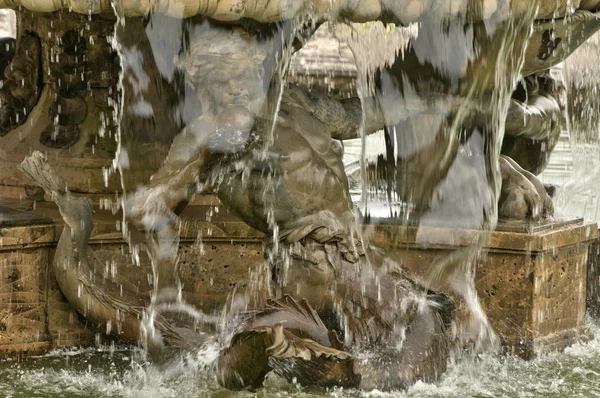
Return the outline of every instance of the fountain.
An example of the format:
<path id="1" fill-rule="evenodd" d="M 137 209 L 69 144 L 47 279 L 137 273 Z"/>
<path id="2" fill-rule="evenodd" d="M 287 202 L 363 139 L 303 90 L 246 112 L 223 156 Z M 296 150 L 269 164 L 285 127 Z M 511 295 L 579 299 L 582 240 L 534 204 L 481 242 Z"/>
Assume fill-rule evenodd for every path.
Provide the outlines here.
<path id="1" fill-rule="evenodd" d="M 44 2 L 0 5 L 17 7 L 17 43 L 0 92 L 0 174 L 3 280 L 7 280 L 0 316 L 1 353 L 33 354 L 54 347 L 92 344 L 109 336 L 142 346 L 150 358 L 172 359 L 209 347 L 218 347 L 214 366 L 219 384 L 228 389 L 257 389 L 270 373 L 306 387 L 394 389 L 437 380 L 446 369 L 452 346 L 478 353 L 503 350 L 528 358 L 592 338 L 585 321 L 587 255 L 597 238 L 597 225 L 556 213 L 549 188 L 535 176 L 545 169 L 562 129 L 564 88 L 552 69 L 600 29 L 596 3 L 446 1 L 430 11 L 429 1 L 311 2 L 261 1 L 133 2 Z M 289 73 L 296 53 L 317 31 L 344 45 L 355 66 L 350 90 L 310 88 L 298 67 Z M 358 140 L 360 151 L 356 172 L 347 174 L 343 164 L 344 141 Z"/>

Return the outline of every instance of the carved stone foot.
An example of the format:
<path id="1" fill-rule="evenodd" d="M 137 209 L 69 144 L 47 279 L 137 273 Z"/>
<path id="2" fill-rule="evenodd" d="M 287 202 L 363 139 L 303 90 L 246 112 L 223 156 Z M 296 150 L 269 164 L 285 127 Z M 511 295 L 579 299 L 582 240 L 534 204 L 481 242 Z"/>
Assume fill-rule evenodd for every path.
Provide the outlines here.
<path id="1" fill-rule="evenodd" d="M 519 165 L 507 156 L 500 156 L 500 167 L 502 178 L 502 185 L 500 198 L 498 206 L 499 212 L 499 218 L 504 219 L 523 220 L 536 221 L 553 216 L 554 212 L 553 203 L 544 186 L 536 176 L 520 167 Z"/>

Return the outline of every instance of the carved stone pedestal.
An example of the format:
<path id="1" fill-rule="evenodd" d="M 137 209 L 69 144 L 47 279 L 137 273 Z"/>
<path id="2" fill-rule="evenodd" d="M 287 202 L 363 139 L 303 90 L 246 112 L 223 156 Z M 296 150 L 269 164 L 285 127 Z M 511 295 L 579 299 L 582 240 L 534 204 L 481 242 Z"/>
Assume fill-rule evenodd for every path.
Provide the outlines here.
<path id="1" fill-rule="evenodd" d="M 589 339 L 591 335 L 585 323 L 586 297 L 586 278 L 590 247 L 599 238 L 597 225 L 573 221 L 527 227 L 517 224 L 501 224 L 502 231 L 489 232 L 487 242 L 476 258 L 476 286 L 480 300 L 506 351 L 530 359 L 543 352 L 562 349 L 575 342 Z M 62 231 L 62 219 L 54 203 L 38 202 L 35 211 L 23 212 L 0 207 L 0 356 L 37 353 L 56 347 L 93 344 L 95 334 L 103 329 L 86 328 L 62 296 L 54 280 L 51 265 L 53 250 Z M 190 220 L 181 231 L 179 271 L 186 300 L 208 313 L 218 312 L 235 301 L 232 297 L 240 295 L 260 303 L 267 294 L 263 255 L 263 236 L 227 213 L 225 209 L 215 204 L 189 206 L 182 215 L 185 220 Z M 426 227 L 421 228 L 387 225 L 365 225 L 365 234 L 372 244 L 383 249 L 417 278 L 422 278 L 431 267 L 481 237 L 481 231 Z M 131 282 L 128 289 L 134 289 L 142 295 L 148 295 L 151 288 L 151 268 L 142 254 L 140 266 L 135 265 L 119 230 L 120 215 L 96 209 L 90 247 L 102 258 L 108 261 L 107 269 L 97 269 L 97 278 L 110 277 L 113 270 Z M 197 240 L 199 233 L 202 237 L 201 245 Z M 255 293 L 250 297 L 244 294 L 250 291 Z"/>
<path id="2" fill-rule="evenodd" d="M 594 318 L 600 317 L 600 239 L 596 239 L 590 246 L 588 255 L 589 257 L 587 273 L 587 296 L 586 301 L 588 313 Z"/>
<path id="3" fill-rule="evenodd" d="M 29 212 L 24 212 L 0 206 L 0 357 L 15 357 L 42 353 L 54 348 L 88 345 L 94 342 L 94 334 L 83 325 L 58 288 L 51 269 L 51 261 L 56 244 L 55 233 L 55 226 L 51 219 L 45 218 Z"/>
<path id="4" fill-rule="evenodd" d="M 55 279 L 52 265 L 55 249 L 64 226 L 62 218 L 55 204 L 50 202 L 37 202 L 33 211 L 31 201 L 0 200 L 1 203 L 25 209 L 24 211 L 0 205 L 0 358 L 39 354 L 58 347 L 89 346 L 94 344 L 97 336 L 106 337 L 105 325 L 84 325 L 81 318 L 63 296 Z M 181 214 L 186 221 L 180 231 L 178 274 L 183 285 L 183 297 L 189 303 L 209 314 L 218 314 L 234 305 L 237 309 L 248 300 L 250 304 L 264 303 L 268 282 L 265 278 L 262 234 L 252 229 L 217 206 L 209 205 L 192 205 Z M 120 230 L 121 214 L 97 208 L 89 247 L 105 266 L 95 267 L 94 280 L 112 279 L 116 273 L 126 281 L 122 288 L 148 299 L 152 288 L 152 269 L 147 256 L 142 250 L 139 254 L 140 263 L 136 265 Z"/>
<path id="5" fill-rule="evenodd" d="M 484 248 L 477 257 L 475 281 L 479 299 L 494 329 L 500 337 L 505 351 L 528 359 L 547 351 L 560 350 L 576 342 L 589 339 L 591 334 L 585 323 L 586 299 L 586 275 L 588 263 L 588 248 L 598 237 L 597 225 L 575 221 L 532 226 L 528 228 L 514 224 L 500 224 L 497 231 L 490 233 Z M 380 225 L 372 227 L 370 242 L 382 248 L 417 278 L 422 278 L 431 267 L 443 260 L 447 260 L 450 253 L 467 246 L 481 235 L 481 231 L 426 227 L 422 228 Z"/>

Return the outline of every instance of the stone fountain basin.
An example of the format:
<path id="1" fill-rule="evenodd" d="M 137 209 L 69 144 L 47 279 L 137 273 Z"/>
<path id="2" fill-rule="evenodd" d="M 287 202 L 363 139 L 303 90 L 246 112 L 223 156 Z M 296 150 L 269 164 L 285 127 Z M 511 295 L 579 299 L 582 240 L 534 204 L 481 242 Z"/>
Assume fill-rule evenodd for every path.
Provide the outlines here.
<path id="1" fill-rule="evenodd" d="M 487 234 L 487 241 L 477 256 L 475 282 L 480 301 L 501 341 L 506 352 L 531 359 L 541 353 L 565 348 L 574 342 L 587 340 L 592 336 L 585 322 L 588 256 L 590 246 L 598 241 L 598 226 L 578 219 L 533 225 L 500 222 L 498 230 Z M 0 357 L 39 353 L 54 347 L 93 344 L 97 332 L 103 333 L 104 328 L 85 325 L 61 294 L 50 270 L 55 248 L 63 227 L 62 218 L 53 202 L 39 202 L 32 211 L 29 202 L 3 201 L 13 207 L 0 208 Z M 184 284 L 184 298 L 206 312 L 215 313 L 236 302 L 236 298 L 250 297 L 253 306 L 268 295 L 264 278 L 263 235 L 239 221 L 209 196 L 200 196 L 183 212 L 184 226 L 181 232 L 179 274 Z M 411 227 L 386 224 L 364 225 L 364 234 L 371 243 L 384 250 L 416 279 L 423 279 L 431 267 L 482 236 L 483 231 L 428 227 Z M 97 208 L 90 245 L 108 264 L 104 269 L 96 269 L 96 278 L 111 278 L 112 268 L 130 282 L 129 289 L 147 296 L 151 288 L 150 267 L 142 256 L 141 266 L 134 265 L 117 225 L 122 216 Z M 202 246 L 197 243 L 198 235 L 202 235 Z M 443 291 L 446 286 L 432 286 Z M 251 290 L 252 296 L 243 296 Z"/>

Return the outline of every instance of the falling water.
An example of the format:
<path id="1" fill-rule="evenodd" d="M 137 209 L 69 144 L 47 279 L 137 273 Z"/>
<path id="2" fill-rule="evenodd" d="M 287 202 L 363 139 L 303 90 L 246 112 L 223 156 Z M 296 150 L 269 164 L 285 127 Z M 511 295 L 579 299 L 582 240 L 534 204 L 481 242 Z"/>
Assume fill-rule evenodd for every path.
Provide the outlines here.
<path id="1" fill-rule="evenodd" d="M 157 180 L 178 169 L 197 157 L 207 144 L 212 150 L 233 158 L 240 149 L 258 138 L 252 128 L 259 128 L 267 133 L 257 139 L 254 157 L 229 162 L 234 166 L 218 166 L 203 182 L 194 177 L 189 183 L 196 183 L 201 190 L 211 185 L 217 191 L 221 185 L 227 185 L 232 174 L 242 172 L 244 185 L 255 162 L 269 162 L 279 108 L 293 49 L 293 40 L 306 40 L 303 32 L 314 29 L 315 21 L 310 18 L 264 27 L 249 23 L 245 26 L 229 29 L 204 18 L 181 20 L 153 13 L 143 23 L 122 19 L 118 22 L 113 45 L 120 54 L 123 73 L 117 90 L 121 95 L 118 105 L 122 111 L 118 125 L 118 148 L 113 167 L 123 176 L 125 171 L 118 160 L 121 153 L 131 154 L 134 162 L 141 151 L 135 147 L 140 139 L 139 124 L 150 127 L 142 135 L 142 141 L 166 144 L 173 142 L 165 161 L 153 178 Z M 134 236 L 131 226 L 122 229 L 132 251 L 137 253 L 139 244 L 145 247 L 152 266 L 152 304 L 145 316 L 143 336 L 154 336 L 160 341 L 160 332 L 154 329 L 154 320 L 165 311 L 189 315 L 197 321 L 219 324 L 219 317 L 206 314 L 186 303 L 182 296 L 183 285 L 178 276 L 181 221 L 165 204 L 157 201 L 162 189 L 130 191 L 121 178 L 124 193 L 120 200 L 123 205 L 123 225 L 127 225 L 131 200 L 142 199 L 142 216 L 146 237 Z M 264 210 L 272 214 L 273 177 L 267 174 L 263 178 L 264 186 L 261 193 Z M 230 297 L 230 309 L 246 309 L 251 302 L 256 302 L 258 289 L 247 289 L 245 304 L 240 304 L 235 291 Z M 251 287 L 270 280 L 269 274 L 249 269 Z M 149 79 L 160 79 L 159 87 L 172 95 L 172 102 L 165 102 L 152 91 L 157 87 Z M 273 232 L 273 241 L 278 242 L 278 227 L 274 216 L 269 216 L 269 227 Z M 217 142 L 222 134 L 228 134 L 232 128 L 235 136 L 233 140 Z M 202 245 L 202 234 L 198 234 L 197 247 Z M 257 32 L 256 38 L 247 32 Z M 239 120 L 248 125 L 236 125 Z"/>
<path id="2" fill-rule="evenodd" d="M 600 220 L 600 198 L 597 187 L 600 187 L 600 125 L 597 111 L 598 107 L 597 98 L 600 85 L 600 80 L 594 66 L 598 60 L 598 36 L 595 36 L 579 48 L 564 64 L 563 68 L 565 79 L 567 110 L 567 128 L 565 132 L 569 145 L 565 151 L 557 153 L 555 157 L 562 156 L 560 160 L 563 165 L 562 173 L 558 174 L 558 170 L 550 170 L 545 177 L 547 182 L 556 184 L 559 188 L 556 200 L 556 205 L 563 214 L 575 214 L 590 220 Z"/>
<path id="3" fill-rule="evenodd" d="M 282 161 L 276 152 L 277 129 L 288 117 L 282 103 L 296 42 L 304 43 L 322 21 L 310 15 L 297 21 L 261 26 L 249 21 L 226 28 L 206 18 L 179 19 L 151 13 L 142 19 L 118 18 L 111 43 L 119 58 L 121 73 L 111 98 L 112 118 L 102 114 L 102 136 L 105 129 L 116 141 L 115 160 L 104 171 L 105 184 L 116 173 L 122 189 L 113 199 L 102 199 L 100 207 L 123 213 L 116 226 L 128 243 L 123 255 L 128 261 L 105 261 L 91 278 L 93 283 L 110 285 L 124 301 L 128 293 L 149 294 L 151 306 L 141 313 L 143 343 L 178 334 L 191 340 L 185 351 L 167 364 L 150 365 L 140 350 L 99 347 L 97 351 L 55 352 L 26 364 L 0 363 L 0 372 L 9 380 L 0 385 L 11 397 L 45 388 L 55 395 L 158 396 L 193 396 L 223 393 L 209 375 L 217 351 L 236 326 L 232 315 L 256 306 L 265 292 L 273 293 L 271 270 L 266 262 L 248 272 L 246 292 L 232 287 L 225 308 L 207 310 L 186 301 L 182 274 L 186 259 L 206 257 L 207 241 L 220 231 L 198 228 L 192 239 L 185 238 L 186 231 L 196 229 L 181 218 L 175 208 L 189 200 L 152 183 L 181 174 L 208 147 L 227 161 L 208 159 L 198 167 L 185 192 L 217 192 L 238 201 L 236 189 L 252 187 L 256 192 L 257 207 L 267 221 L 269 262 L 290 263 L 287 248 L 281 248 L 280 216 L 277 201 L 282 179 L 270 162 Z M 485 351 L 497 349 L 497 340 L 478 299 L 474 283 L 476 263 L 486 260 L 482 250 L 496 225 L 500 180 L 497 167 L 511 96 L 521 75 L 537 9 L 533 7 L 518 17 L 501 8 L 490 14 L 486 22 L 474 22 L 461 15 L 439 20 L 437 15 L 402 28 L 379 23 L 325 26 L 341 43 L 352 48 L 357 71 L 357 95 L 363 105 L 358 147 L 361 175 L 354 174 L 359 186 L 354 199 L 358 212 L 350 246 L 355 252 L 368 245 L 369 235 L 380 223 L 416 229 L 416 244 L 427 245 L 431 226 L 484 230 L 465 247 L 434 261 L 420 280 L 425 287 L 460 296 L 468 310 L 465 330 L 456 329 L 457 338 L 474 343 L 476 355 L 465 358 L 458 352 L 452 358 L 449 371 L 437 386 L 420 382 L 406 391 L 388 396 L 436 396 L 548 394 L 582 393 L 577 383 L 582 379 L 595 383 L 600 369 L 598 341 L 529 363 L 486 355 Z M 567 83 L 570 95 L 569 131 L 577 158 L 593 162 L 576 164 L 576 176 L 560 191 L 559 202 L 565 208 L 575 192 L 588 198 L 584 208 L 598 219 L 600 200 L 590 187 L 599 186 L 597 111 L 587 114 L 589 97 L 579 98 L 573 93 L 597 91 L 596 72 L 567 64 Z M 271 376 L 261 396 L 321 397 Z M 359 272 L 363 291 L 382 283 L 374 270 L 383 264 L 370 264 Z M 151 271 L 137 286 L 118 276 L 129 266 Z M 107 334 L 120 329 L 120 309 L 103 327 Z M 385 129 L 376 132 L 369 129 L 371 118 L 384 120 Z M 551 386 L 528 384 L 535 375 L 551 379 Z M 141 223 L 135 226 L 135 199 L 141 199 Z M 222 211 L 214 205 L 204 216 L 208 223 Z M 396 346 L 402 347 L 407 329 L 399 328 Z M 548 369 L 563 365 L 571 369 L 557 376 Z M 249 176 L 257 168 L 263 174 L 259 182 Z M 250 148 L 251 157 L 240 156 L 240 147 Z M 331 396 L 346 396 L 348 391 L 333 389 Z M 153 200 L 162 195 L 177 206 Z M 433 305 L 422 297 L 412 298 L 425 306 Z M 86 294 L 84 284 L 78 286 L 78 298 Z M 377 395 L 352 391 L 357 397 Z M 209 176 L 201 174 L 210 166 L 214 171 Z M 207 339 L 206 331 L 222 335 Z M 246 221 L 252 214 L 235 214 Z M 61 371 L 68 357 L 69 371 Z M 213 285 L 212 276 L 201 283 Z M 87 45 L 97 45 L 90 35 Z"/>
<path id="4" fill-rule="evenodd" d="M 499 10 L 485 23 L 464 24 L 460 19 L 449 21 L 432 20 L 405 28 L 384 27 L 381 23 L 368 26 L 341 26 L 335 29 L 336 36 L 350 43 L 358 70 L 358 94 L 363 104 L 363 123 L 360 140 L 361 188 L 360 209 L 365 220 L 421 227 L 416 239 L 426 241 L 427 225 L 449 225 L 493 231 L 497 217 L 495 207 L 500 185 L 496 169 L 510 97 L 519 77 L 535 12 L 532 6 L 531 14 L 515 18 L 505 10 Z M 172 146 L 157 177 L 181 167 L 194 156 L 214 125 L 218 129 L 225 102 L 229 101 L 260 118 L 267 135 L 263 137 L 255 159 L 268 162 L 292 52 L 291 44 L 301 31 L 315 31 L 314 19 L 279 25 L 267 41 L 249 46 L 262 54 L 274 51 L 265 70 L 254 70 L 252 65 L 228 71 L 212 70 L 217 65 L 230 65 L 218 57 L 227 57 L 227 45 L 236 51 L 236 35 L 202 19 L 179 21 L 152 13 L 144 24 L 130 30 L 147 37 L 147 48 L 142 50 L 137 41 L 116 32 L 113 46 L 121 53 L 123 74 L 118 91 L 122 96 L 118 103 L 128 120 L 115 122 L 118 146 L 113 169 L 123 174 L 119 153 L 135 153 L 136 149 L 125 150 L 123 139 L 130 138 L 127 146 L 135 142 L 136 120 L 159 116 L 158 125 L 165 129 L 153 138 L 164 143 L 183 141 L 187 146 Z M 177 276 L 180 220 L 166 208 L 147 208 L 146 226 L 150 232 L 157 222 L 160 232 L 144 239 L 152 267 L 153 303 L 163 288 L 177 286 L 176 303 L 154 305 L 147 314 L 146 333 L 155 334 L 153 322 L 160 308 L 187 313 L 195 319 L 218 323 L 218 317 L 209 316 L 182 301 L 182 286 Z M 478 328 L 474 338 L 478 347 L 496 344 L 495 336 L 479 303 L 474 286 L 474 266 L 488 237 L 484 233 L 468 247 L 431 266 L 423 282 L 428 286 L 449 290 L 462 296 Z M 260 197 L 266 212 L 272 243 L 268 252 L 270 262 L 289 261 L 279 247 L 279 230 L 274 205 L 277 177 L 265 174 Z M 387 125 L 384 147 L 368 149 L 366 123 L 374 103 L 379 106 Z M 165 107 L 147 94 L 149 74 L 145 68 L 149 56 L 165 85 L 173 87 L 173 102 Z M 385 182 L 368 176 L 370 164 L 366 153 L 380 150 L 386 173 Z M 232 170 L 225 167 L 209 177 L 214 187 L 225 185 Z M 271 279 L 266 267 L 262 272 L 252 271 L 251 286 Z M 256 160 L 250 159 L 237 164 L 235 170 L 243 170 L 245 177 Z M 233 83 L 251 85 L 241 97 L 234 93 Z M 419 81 L 418 67 L 434 75 L 430 82 Z M 128 188 L 121 177 L 123 190 L 122 205 L 126 208 Z M 130 227 L 122 229 L 132 247 L 137 247 L 130 234 Z M 240 130 L 241 139 L 247 141 L 252 132 Z M 126 32 L 128 22 L 123 19 L 118 23 Z M 234 62 L 245 62 L 232 51 Z M 120 133 L 121 125 L 131 129 L 128 133 Z M 168 220 L 174 221 L 173 227 L 161 226 Z M 252 63 L 253 54 L 249 53 L 243 56 Z M 465 181 L 466 169 L 474 177 Z M 388 209 L 386 214 L 377 214 L 379 208 Z M 377 194 L 385 186 L 386 197 Z M 148 133 L 158 132 L 156 124 Z M 476 67 L 483 62 L 492 67 Z M 202 245 L 200 233 L 196 245 Z M 428 149 L 433 142 L 436 150 Z"/>
<path id="5" fill-rule="evenodd" d="M 361 140 L 361 208 L 366 219 L 376 223 L 422 226 L 417 233 L 417 243 L 428 241 L 427 226 L 447 226 L 486 230 L 494 230 L 497 217 L 495 209 L 500 183 L 496 166 L 504 130 L 504 123 L 513 88 L 519 78 L 535 11 L 518 19 L 499 9 L 486 24 L 465 24 L 459 20 L 443 22 L 429 21 L 406 28 L 385 29 L 380 23 L 368 28 L 355 27 L 354 35 L 344 32 L 357 62 L 359 80 L 358 89 L 365 111 L 376 101 L 380 104 L 389 127 L 383 133 L 385 140 L 368 140 L 363 128 Z M 474 282 L 474 265 L 481 256 L 480 251 L 489 236 L 484 234 L 467 246 L 430 265 L 423 282 L 435 289 L 448 289 L 462 296 L 477 329 L 472 337 L 478 347 L 495 348 L 498 341 L 477 298 Z M 383 43 L 387 45 L 375 47 L 382 53 L 373 53 L 374 43 Z M 484 125 L 476 121 L 481 113 L 488 124 Z M 477 67 L 483 61 L 491 67 Z"/>

